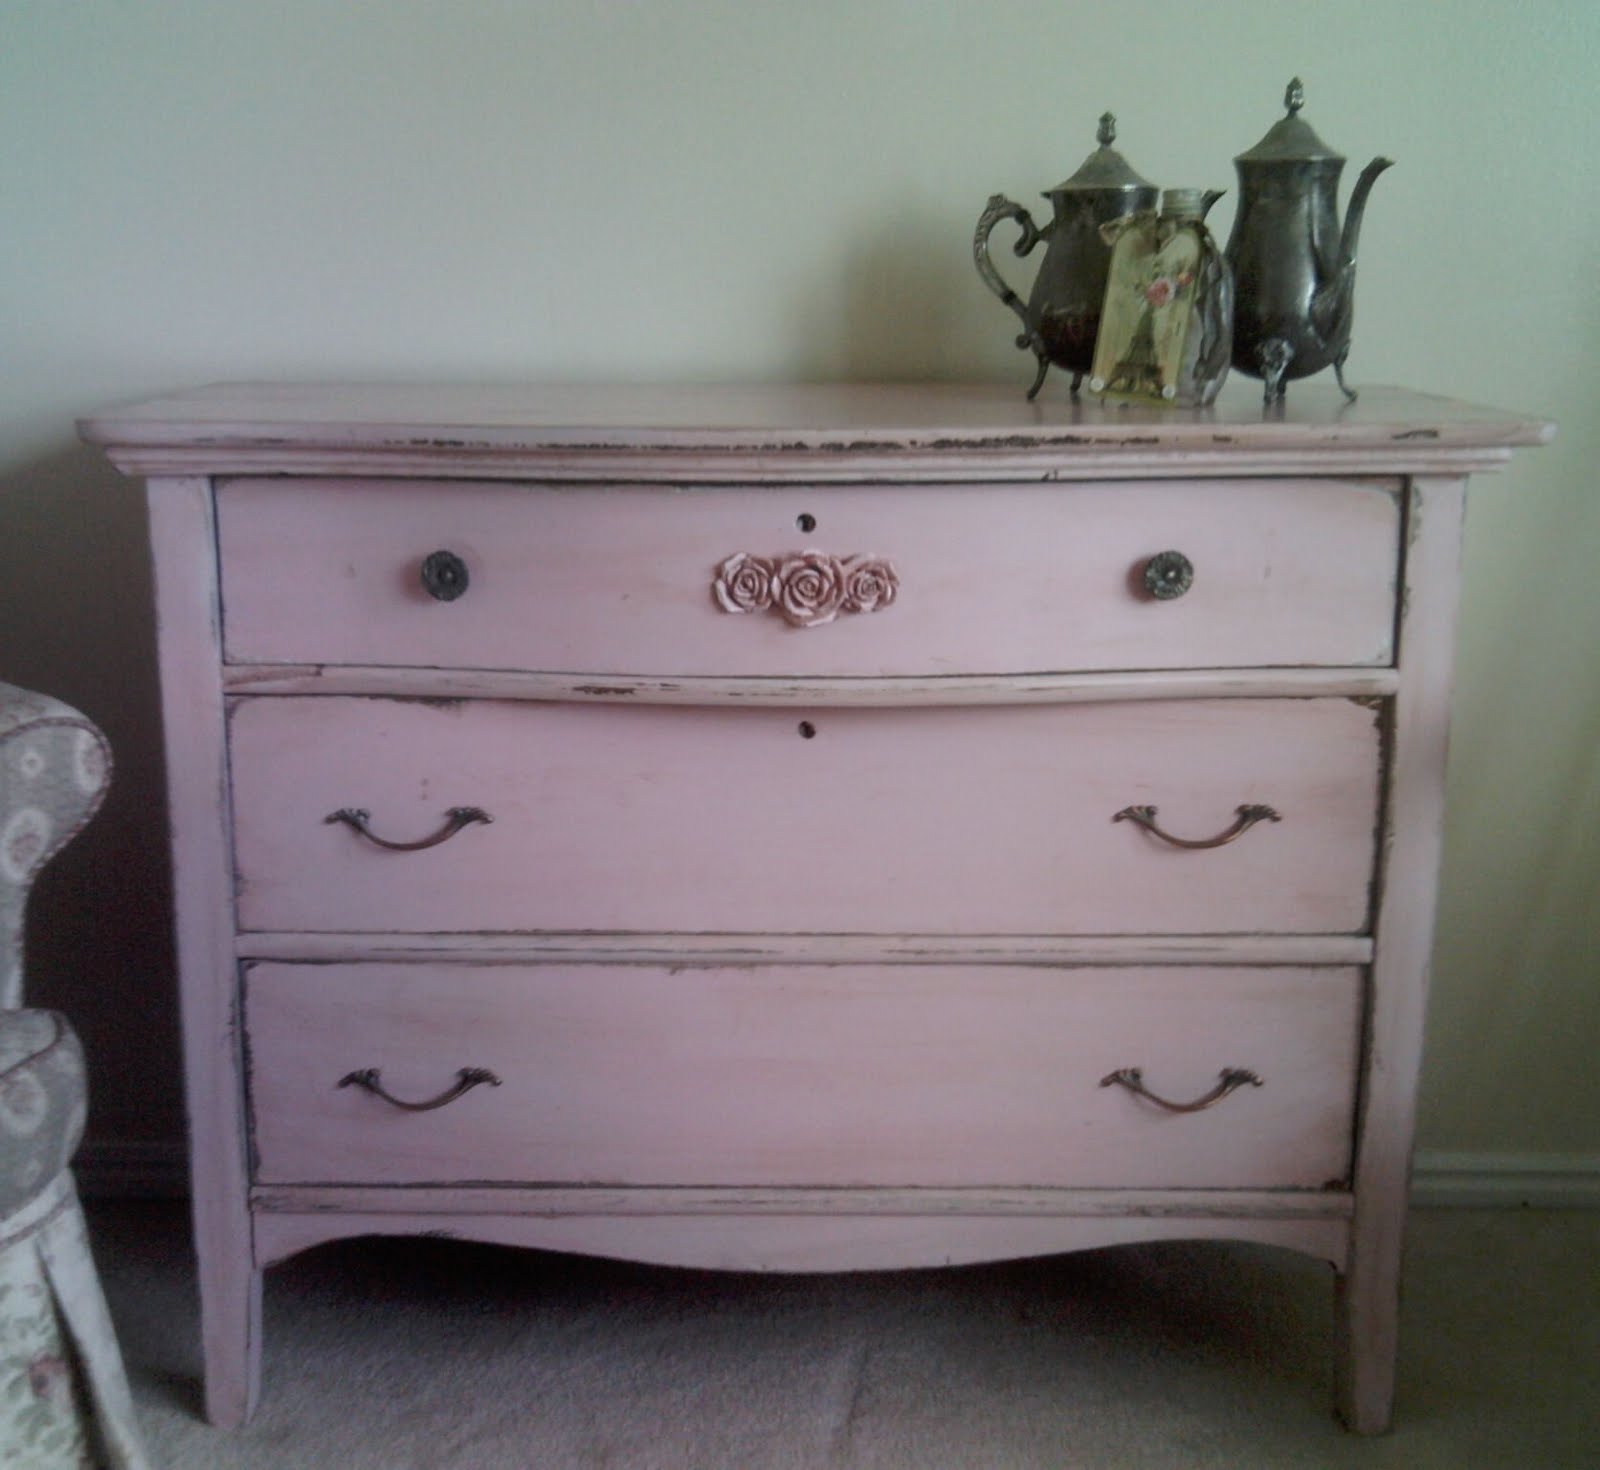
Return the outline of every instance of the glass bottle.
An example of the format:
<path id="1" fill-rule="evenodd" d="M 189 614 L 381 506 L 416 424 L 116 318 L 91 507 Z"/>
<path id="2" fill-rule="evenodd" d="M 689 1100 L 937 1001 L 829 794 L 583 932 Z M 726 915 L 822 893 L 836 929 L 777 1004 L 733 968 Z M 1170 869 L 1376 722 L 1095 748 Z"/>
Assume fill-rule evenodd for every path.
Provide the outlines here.
<path id="1" fill-rule="evenodd" d="M 1231 358 L 1233 282 L 1226 260 L 1204 223 L 1205 214 L 1221 192 L 1171 188 L 1163 193 L 1160 214 L 1148 210 L 1107 224 L 1102 232 L 1113 245 L 1100 327 L 1089 384 L 1091 392 L 1111 400 L 1149 401 L 1187 407 L 1211 404 L 1227 374 Z"/>

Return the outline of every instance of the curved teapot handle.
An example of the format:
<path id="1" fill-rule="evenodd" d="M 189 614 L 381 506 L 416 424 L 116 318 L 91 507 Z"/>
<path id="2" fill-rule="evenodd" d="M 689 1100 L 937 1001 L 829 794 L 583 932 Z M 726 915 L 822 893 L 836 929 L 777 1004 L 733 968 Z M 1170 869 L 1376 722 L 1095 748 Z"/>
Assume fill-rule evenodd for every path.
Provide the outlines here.
<path id="1" fill-rule="evenodd" d="M 1017 220 L 1022 232 L 1013 249 L 1018 257 L 1026 256 L 1044 237 L 1025 208 L 1009 200 L 1002 193 L 991 196 L 977 223 L 973 240 L 973 251 L 976 267 L 986 286 L 1017 314 L 1026 331 L 1017 340 L 1018 347 L 1029 347 L 1038 352 L 1042 351 L 1035 326 L 1024 303 L 1002 278 L 989 257 L 988 238 L 994 228 L 1003 220 L 1009 218 Z"/>

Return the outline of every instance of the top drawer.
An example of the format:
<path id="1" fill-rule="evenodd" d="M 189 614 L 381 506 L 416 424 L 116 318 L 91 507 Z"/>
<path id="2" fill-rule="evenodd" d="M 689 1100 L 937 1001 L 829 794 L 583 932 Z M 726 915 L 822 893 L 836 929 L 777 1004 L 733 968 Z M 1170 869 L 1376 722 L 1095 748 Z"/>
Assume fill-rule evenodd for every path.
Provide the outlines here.
<path id="1" fill-rule="evenodd" d="M 1393 481 L 1231 480 L 1010 485 L 728 487 L 568 486 L 426 481 L 237 479 L 218 486 L 225 650 L 230 663 L 403 666 L 658 676 L 865 677 L 1265 666 L 1380 666 L 1391 662 L 1399 539 L 1398 493 Z M 1178 552 L 1193 570 L 1187 591 L 1163 600 L 1145 590 L 1146 567 L 1159 552 Z M 427 590 L 423 566 L 433 552 L 448 552 L 467 579 Z M 853 560 L 865 578 L 854 603 L 829 578 Z M 729 608 L 765 600 L 777 580 L 788 592 L 741 614 Z"/>

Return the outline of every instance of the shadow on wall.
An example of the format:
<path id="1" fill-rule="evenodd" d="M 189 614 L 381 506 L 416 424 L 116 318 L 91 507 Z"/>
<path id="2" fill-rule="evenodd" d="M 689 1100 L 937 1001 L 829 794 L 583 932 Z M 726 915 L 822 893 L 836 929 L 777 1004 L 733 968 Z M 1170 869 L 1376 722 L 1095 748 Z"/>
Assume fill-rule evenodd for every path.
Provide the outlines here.
<path id="1" fill-rule="evenodd" d="M 857 236 L 831 263 L 826 275 L 815 277 L 794 297 L 789 358 L 800 379 L 917 381 L 1019 378 L 1022 391 L 1031 379 L 1034 358 L 1011 348 L 1018 322 L 983 286 L 971 260 L 971 232 L 983 202 L 973 205 L 970 220 L 905 201 L 883 209 L 878 230 Z M 1005 249 L 1008 276 L 1025 296 L 1043 251 L 1016 262 Z"/>
<path id="2" fill-rule="evenodd" d="M 87 713 L 107 733 L 117 769 L 106 804 L 83 834 L 41 875 L 29 909 L 25 977 L 27 1001 L 68 1013 L 87 1048 L 90 1071 L 90 1143 L 173 1144 L 182 1138 L 182 1090 L 166 847 L 165 799 L 146 522 L 140 486 L 116 473 L 97 452 L 81 447 L 0 474 L 0 546 L 6 547 L 5 576 L 0 579 L 0 679 L 57 696 Z"/>

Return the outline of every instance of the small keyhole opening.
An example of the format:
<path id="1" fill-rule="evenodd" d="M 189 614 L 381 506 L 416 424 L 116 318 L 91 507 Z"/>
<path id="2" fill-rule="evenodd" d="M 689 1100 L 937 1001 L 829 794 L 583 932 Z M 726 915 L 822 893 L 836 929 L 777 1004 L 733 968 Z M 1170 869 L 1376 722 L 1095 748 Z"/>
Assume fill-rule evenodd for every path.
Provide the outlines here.
<path id="1" fill-rule="evenodd" d="M 814 738 L 817 732 L 813 723 L 809 721 L 801 721 L 798 726 L 798 732 L 801 737 L 808 740 Z"/>
<path id="2" fill-rule="evenodd" d="M 799 530 L 805 533 L 810 533 L 816 529 L 817 522 L 815 517 L 809 513 L 802 513 L 797 519 L 796 524 Z"/>

